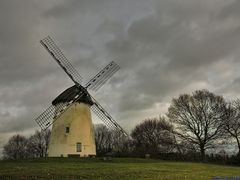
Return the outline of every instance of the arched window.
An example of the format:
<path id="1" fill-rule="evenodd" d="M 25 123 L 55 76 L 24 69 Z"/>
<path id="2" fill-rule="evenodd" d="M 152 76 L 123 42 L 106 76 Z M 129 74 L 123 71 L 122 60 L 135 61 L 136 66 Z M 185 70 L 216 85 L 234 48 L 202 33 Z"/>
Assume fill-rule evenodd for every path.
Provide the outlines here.
<path id="1" fill-rule="evenodd" d="M 77 142 L 76 145 L 76 152 L 81 152 L 82 150 L 82 146 L 80 142 Z"/>

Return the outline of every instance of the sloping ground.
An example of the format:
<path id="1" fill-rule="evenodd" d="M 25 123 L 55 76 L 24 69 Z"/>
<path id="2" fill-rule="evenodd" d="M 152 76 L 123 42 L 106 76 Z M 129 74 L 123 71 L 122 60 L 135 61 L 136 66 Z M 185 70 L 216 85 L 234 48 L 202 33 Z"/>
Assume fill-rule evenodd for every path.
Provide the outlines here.
<path id="1" fill-rule="evenodd" d="M 49 158 L 45 159 L 40 159 L 16 161 L 0 161 L 0 179 L 104 179 L 102 180 L 109 179 L 117 180 L 128 179 L 148 179 L 171 180 L 186 179 L 194 180 L 218 179 L 216 177 L 240 177 L 240 167 L 225 166 L 199 163 L 174 162 L 155 160 L 124 158 L 115 158 L 111 160 L 105 161 L 101 159 L 84 159 Z"/>

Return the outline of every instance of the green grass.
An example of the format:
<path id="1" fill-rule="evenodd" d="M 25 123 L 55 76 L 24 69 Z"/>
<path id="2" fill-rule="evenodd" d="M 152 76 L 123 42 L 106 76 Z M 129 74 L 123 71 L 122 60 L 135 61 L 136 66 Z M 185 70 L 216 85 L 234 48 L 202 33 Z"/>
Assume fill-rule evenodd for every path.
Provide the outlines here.
<path id="1" fill-rule="evenodd" d="M 14 179 L 104 179 L 102 180 L 109 179 L 118 180 L 127 179 L 125 180 L 134 179 L 152 179 L 167 180 L 180 179 L 201 180 L 211 179 L 215 176 L 226 176 L 230 177 L 236 176 L 240 176 L 240 167 L 216 165 L 200 163 L 180 162 L 174 162 L 157 160 L 126 158 L 115 158 L 110 161 L 104 161 L 98 158 L 94 159 L 86 159 L 82 158 L 78 159 L 60 158 L 49 158 L 45 159 L 39 159 L 12 161 L 0 161 L 0 179 L 11 177 Z"/>

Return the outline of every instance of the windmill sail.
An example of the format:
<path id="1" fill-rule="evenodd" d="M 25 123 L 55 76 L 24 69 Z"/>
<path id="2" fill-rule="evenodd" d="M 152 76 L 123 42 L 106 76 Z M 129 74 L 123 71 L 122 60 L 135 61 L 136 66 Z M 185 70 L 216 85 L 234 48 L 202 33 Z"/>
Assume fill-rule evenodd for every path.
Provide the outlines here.
<path id="1" fill-rule="evenodd" d="M 125 136 L 129 136 L 128 135 L 124 130 L 110 115 L 93 97 L 91 97 L 93 102 L 94 102 L 94 105 L 92 106 L 91 107 L 92 110 L 99 118 L 100 119 L 111 129 L 116 130 L 121 133 L 125 135 Z"/>
<path id="2" fill-rule="evenodd" d="M 81 92 L 75 96 L 72 100 L 66 103 L 60 104 L 59 104 L 58 108 L 59 110 L 57 112 L 54 105 L 49 106 L 43 113 L 38 116 L 35 120 L 42 130 L 46 130 L 49 126 L 51 126 L 55 119 L 56 119 L 70 107 L 71 105 L 72 104 L 77 101 L 81 98 L 84 92 Z"/>
<path id="3" fill-rule="evenodd" d="M 83 78 L 82 77 L 72 65 L 64 55 L 57 45 L 54 42 L 50 36 L 47 36 L 47 37 L 41 40 L 40 42 L 46 49 L 54 59 L 67 74 L 73 81 L 76 84 L 81 84 Z"/>
<path id="4" fill-rule="evenodd" d="M 55 107 L 52 105 L 48 107 L 42 114 L 38 116 L 35 120 L 42 130 L 45 130 L 46 129 L 52 124 L 55 112 Z"/>
<path id="5" fill-rule="evenodd" d="M 113 61 L 112 61 L 95 76 L 85 85 L 86 88 L 91 90 L 95 90 L 95 91 L 99 89 L 112 75 L 120 69 L 119 65 L 117 64 Z"/>

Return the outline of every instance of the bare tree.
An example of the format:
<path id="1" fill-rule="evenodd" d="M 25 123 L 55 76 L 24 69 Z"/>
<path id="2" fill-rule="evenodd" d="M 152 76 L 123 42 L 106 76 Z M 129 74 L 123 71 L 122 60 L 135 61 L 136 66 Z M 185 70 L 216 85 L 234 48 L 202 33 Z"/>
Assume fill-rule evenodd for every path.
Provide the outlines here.
<path id="1" fill-rule="evenodd" d="M 131 151 L 131 143 L 128 137 L 127 137 L 122 133 L 118 132 L 120 131 L 112 130 L 108 129 L 105 125 L 101 124 L 97 124 L 99 125 L 95 125 L 95 138 L 97 154 L 98 156 L 102 156 L 107 154 L 118 155 L 118 156 L 125 155 Z"/>
<path id="2" fill-rule="evenodd" d="M 14 159 L 14 160 L 18 159 L 22 159 L 28 157 L 27 150 L 27 139 L 23 136 L 19 135 L 15 135 L 11 137 L 8 142 L 3 148 L 3 154 L 4 158 L 9 159 Z"/>
<path id="3" fill-rule="evenodd" d="M 36 131 L 35 134 L 29 137 L 27 146 L 28 152 L 30 157 L 45 157 L 47 156 L 47 152 L 48 146 L 50 139 L 50 134 L 51 134 L 50 130 L 45 130 L 47 131 Z"/>
<path id="4" fill-rule="evenodd" d="M 228 115 L 228 119 L 227 117 L 224 122 L 224 127 L 227 133 L 230 137 L 235 139 L 237 144 L 238 150 L 238 156 L 240 156 L 240 99 L 237 99 L 237 100 L 230 103 L 229 104 L 228 108 L 225 110 L 227 110 L 226 114 Z"/>
<path id="5" fill-rule="evenodd" d="M 131 134 L 135 147 L 135 151 L 141 154 L 149 153 L 152 154 L 156 154 L 160 152 L 169 152 L 174 142 L 174 138 L 171 133 L 173 129 L 172 125 L 166 121 L 164 117 L 160 117 L 158 118 L 154 118 L 145 120 L 144 122 L 136 126 L 133 130 Z"/>
<path id="6" fill-rule="evenodd" d="M 104 125 L 103 124 L 99 124 L 95 126 L 95 139 L 97 155 L 99 155 L 100 156 L 112 151 L 112 134 L 110 130 Z"/>
<path id="7" fill-rule="evenodd" d="M 174 98 L 168 110 L 168 116 L 171 121 L 176 125 L 176 129 L 175 133 L 179 135 L 182 139 L 186 140 L 194 145 L 197 145 L 200 151 L 203 160 L 205 156 L 205 150 L 213 147 L 214 141 L 221 137 L 223 132 L 223 122 L 226 117 L 224 109 L 225 109 L 225 102 L 222 96 L 218 96 L 212 93 L 207 90 L 198 90 L 191 95 L 185 94 L 181 95 L 177 98 Z"/>
<path id="8" fill-rule="evenodd" d="M 112 141 L 112 152 L 121 156 L 121 155 L 124 156 L 124 155 L 129 154 L 132 152 L 132 143 L 128 136 L 126 136 L 122 133 L 121 132 L 112 130 L 111 132 L 112 138 L 111 137 Z"/>

